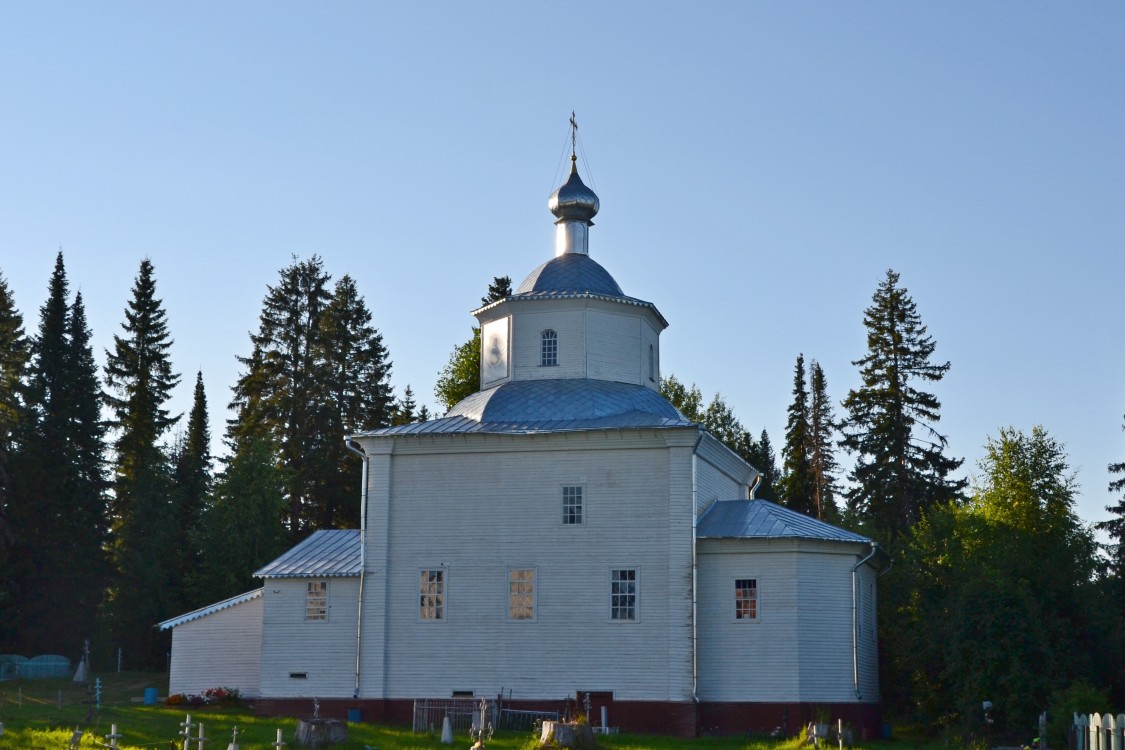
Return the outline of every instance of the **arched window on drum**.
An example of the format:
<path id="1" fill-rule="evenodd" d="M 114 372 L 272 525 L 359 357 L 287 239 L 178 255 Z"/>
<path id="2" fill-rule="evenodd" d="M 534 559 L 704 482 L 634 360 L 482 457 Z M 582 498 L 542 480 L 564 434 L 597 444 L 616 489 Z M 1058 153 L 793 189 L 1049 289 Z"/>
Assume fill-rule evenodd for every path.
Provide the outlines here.
<path id="1" fill-rule="evenodd" d="M 558 366 L 558 339 L 557 334 L 554 330 L 549 329 L 542 331 L 541 338 L 541 366 Z"/>

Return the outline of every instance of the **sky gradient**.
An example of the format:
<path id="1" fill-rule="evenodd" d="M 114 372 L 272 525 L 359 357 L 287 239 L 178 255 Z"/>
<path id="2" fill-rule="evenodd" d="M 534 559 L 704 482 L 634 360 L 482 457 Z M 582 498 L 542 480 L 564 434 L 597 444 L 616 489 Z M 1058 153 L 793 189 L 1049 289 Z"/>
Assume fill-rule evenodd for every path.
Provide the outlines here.
<path id="1" fill-rule="evenodd" d="M 0 264 L 29 330 L 34 333 L 57 250 L 63 249 L 72 290 L 82 290 L 100 364 L 119 329 L 139 262 L 151 258 L 173 338 L 172 363 L 183 378 L 172 409 L 187 411 L 196 370 L 202 370 L 216 439 L 267 288 L 293 257 L 322 256 L 330 274 L 354 276 L 390 352 L 396 392 L 408 384 L 432 408 L 434 382 L 454 346 L 468 339 L 474 309 L 493 276 L 510 275 L 516 284 L 553 253 L 553 223 L 545 201 L 561 179 L 570 111 L 577 111 L 583 150 L 582 176 L 602 199 L 589 250 L 630 295 L 654 302 L 671 325 L 662 338 L 662 371 L 724 397 L 751 432 L 766 428 L 780 451 L 797 353 L 821 363 L 836 404 L 859 382 L 853 362 L 865 353 L 864 309 L 888 267 L 899 272 L 951 372 L 936 387 L 951 455 L 966 458 L 965 474 L 974 473 L 986 439 L 1004 426 L 1043 426 L 1066 446 L 1081 487 L 1078 511 L 1089 522 L 1106 517 L 1108 463 L 1125 460 L 1125 349 L 1122 345 L 1125 213 L 1125 4 L 1006 2 L 722 3 L 486 4 L 229 2 L 0 4 Z"/>

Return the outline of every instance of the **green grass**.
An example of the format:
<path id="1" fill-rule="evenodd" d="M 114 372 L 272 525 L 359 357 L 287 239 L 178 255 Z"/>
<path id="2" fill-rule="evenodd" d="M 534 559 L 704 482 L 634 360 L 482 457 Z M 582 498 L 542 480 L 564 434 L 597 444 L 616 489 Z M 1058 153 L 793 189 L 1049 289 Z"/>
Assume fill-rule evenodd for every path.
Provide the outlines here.
<path id="1" fill-rule="evenodd" d="M 280 727 L 291 750 L 297 750 L 293 740 L 297 718 L 256 716 L 244 707 L 145 706 L 141 701 L 145 688 L 153 687 L 162 696 L 167 694 L 166 676 L 143 673 L 123 673 L 104 676 L 101 709 L 93 712 L 88 724 L 87 687 L 67 680 L 21 680 L 0 683 L 0 721 L 6 729 L 0 740 L 0 750 L 65 750 L 76 728 L 86 729 L 80 745 L 81 750 L 96 750 L 115 723 L 120 734 L 119 747 L 127 749 L 156 748 L 168 750 L 173 740 L 182 749 L 181 723 L 190 712 L 193 723 L 202 722 L 209 741 L 204 750 L 225 750 L 235 725 L 240 729 L 239 744 L 242 749 L 269 750 Z M 621 734 L 598 737 L 603 750 L 669 750 L 687 748 L 694 750 L 803 750 L 810 747 L 797 740 L 780 741 L 748 738 L 744 736 L 708 737 L 690 740 L 646 735 Z M 407 727 L 361 723 L 348 725 L 348 742 L 333 746 L 335 750 L 362 750 L 366 747 L 381 750 L 448 750 L 437 735 L 415 734 Z M 537 746 L 529 732 L 498 732 L 487 744 L 488 750 L 534 750 Z M 904 739 L 890 742 L 865 743 L 862 750 L 949 750 L 939 742 Z M 457 734 L 452 750 L 467 750 L 472 743 L 465 734 Z M 190 750 L 198 748 L 193 740 Z"/>

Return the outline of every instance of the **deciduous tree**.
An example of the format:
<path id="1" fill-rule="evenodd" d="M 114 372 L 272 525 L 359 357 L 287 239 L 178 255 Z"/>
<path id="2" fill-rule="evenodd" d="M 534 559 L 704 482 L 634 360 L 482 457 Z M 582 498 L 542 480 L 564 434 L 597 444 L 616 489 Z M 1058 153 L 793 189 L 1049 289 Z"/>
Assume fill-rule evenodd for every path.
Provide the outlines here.
<path id="1" fill-rule="evenodd" d="M 480 390 L 480 370 L 481 340 L 479 327 L 472 327 L 472 335 L 468 341 L 454 348 L 447 363 L 438 376 L 435 386 L 435 396 L 446 412 L 462 400 Z M 481 298 L 481 305 L 484 306 L 504 299 L 512 293 L 510 277 L 495 277 L 489 286 L 487 295 Z"/>
<path id="2" fill-rule="evenodd" d="M 998 719 L 1009 727 L 1030 727 L 1054 689 L 1095 673 L 1095 663 L 1104 663 L 1101 651 L 1083 646 L 1101 640 L 1099 620 L 1093 605 L 1094 542 L 1074 511 L 1076 484 L 1062 445 L 1037 426 L 1028 434 L 1008 427 L 988 441 L 971 498 L 964 506 L 950 501 L 925 509 L 903 558 L 908 594 L 897 599 L 905 619 L 897 621 L 898 637 L 893 640 L 895 674 L 911 675 L 914 704 L 936 713 L 954 710 L 965 716 L 974 715 L 984 694 L 995 703 Z"/>

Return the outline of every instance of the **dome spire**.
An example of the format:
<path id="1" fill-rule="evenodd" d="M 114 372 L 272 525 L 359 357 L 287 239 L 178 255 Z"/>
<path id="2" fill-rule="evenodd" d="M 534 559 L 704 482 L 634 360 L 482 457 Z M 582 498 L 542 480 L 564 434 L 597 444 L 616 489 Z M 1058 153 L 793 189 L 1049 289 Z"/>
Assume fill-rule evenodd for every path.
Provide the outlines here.
<path id="1" fill-rule="evenodd" d="M 557 217 L 556 226 L 556 256 L 572 253 L 588 255 L 588 228 L 593 225 L 592 218 L 598 213 L 600 202 L 596 194 L 582 182 L 577 170 L 576 141 L 578 125 L 573 111 L 570 119 L 572 147 L 571 170 L 568 180 L 551 195 L 548 204 L 549 210 Z"/>

